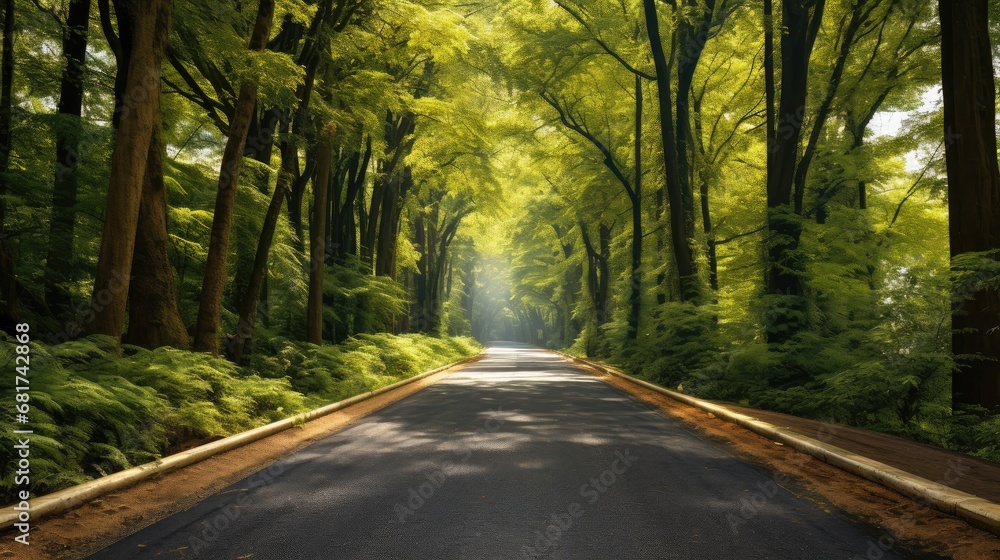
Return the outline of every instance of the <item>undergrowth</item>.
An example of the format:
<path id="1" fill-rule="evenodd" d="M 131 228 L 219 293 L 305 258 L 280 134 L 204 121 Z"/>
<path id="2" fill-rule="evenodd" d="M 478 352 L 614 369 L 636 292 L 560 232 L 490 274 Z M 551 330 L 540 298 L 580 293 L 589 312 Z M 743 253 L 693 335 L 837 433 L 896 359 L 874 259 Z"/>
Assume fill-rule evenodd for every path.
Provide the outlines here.
<path id="1" fill-rule="evenodd" d="M 336 345 L 317 346 L 275 338 L 262 342 L 247 367 L 241 368 L 222 358 L 168 348 L 149 350 L 127 345 L 119 347 L 111 337 L 93 336 L 52 346 L 31 342 L 30 413 L 30 488 L 34 494 L 43 494 L 154 460 L 180 447 L 224 437 L 392 383 L 472 355 L 482 348 L 470 338 L 434 338 L 427 335 L 359 335 Z M 0 435 L 0 463 L 13 466 L 15 437 L 10 429 Z M 0 414 L 13 419 L 16 395 L 11 383 L 0 388 Z M 15 343 L 8 335 L 0 332 L 0 364 L 13 365 Z M 15 470 L 5 469 L 0 485 L 6 504 L 13 501 Z"/>

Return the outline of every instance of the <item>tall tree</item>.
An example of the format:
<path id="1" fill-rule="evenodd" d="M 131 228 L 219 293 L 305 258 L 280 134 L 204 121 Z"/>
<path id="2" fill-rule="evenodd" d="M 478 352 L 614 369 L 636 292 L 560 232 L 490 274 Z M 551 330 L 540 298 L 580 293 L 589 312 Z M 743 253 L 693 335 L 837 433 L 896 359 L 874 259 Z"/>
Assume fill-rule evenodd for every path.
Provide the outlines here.
<path id="1" fill-rule="evenodd" d="M 630 281 L 629 294 L 629 311 L 627 321 L 627 335 L 629 339 L 636 339 L 638 331 L 639 315 L 641 307 L 641 277 L 643 232 L 642 225 L 641 170 L 641 160 L 635 160 L 635 176 L 631 182 L 627 179 L 625 168 L 614 155 L 609 147 L 591 131 L 584 120 L 569 109 L 570 103 L 561 100 L 554 94 L 543 91 L 542 96 L 545 101 L 556 110 L 563 125 L 581 136 L 598 149 L 603 157 L 603 164 L 621 184 L 629 200 L 632 220 Z M 635 93 L 635 117 L 641 121 L 642 107 L 641 87 Z M 636 131 L 638 135 L 634 140 L 641 142 L 641 125 L 637 125 Z M 641 86 L 641 82 L 637 80 L 636 85 Z"/>
<path id="2" fill-rule="evenodd" d="M 168 38 L 173 5 L 172 0 L 152 0 L 146 4 L 134 0 L 123 4 L 119 17 L 129 17 L 135 32 L 129 63 L 126 91 L 111 159 L 111 171 L 101 244 L 91 304 L 91 315 L 86 331 L 120 338 L 124 324 L 141 196 L 149 147 L 159 111 L 161 65 Z"/>
<path id="3" fill-rule="evenodd" d="M 765 60 L 767 87 L 768 138 L 767 151 L 767 219 L 768 237 L 766 250 L 767 264 L 767 293 L 772 300 L 765 329 L 769 342 L 784 342 L 805 325 L 804 276 L 803 256 L 799 248 L 803 219 L 792 205 L 795 172 L 799 159 L 799 147 L 806 107 L 809 62 L 822 17 L 826 0 L 783 0 L 781 50 L 780 99 L 775 107 L 773 47 L 773 32 L 769 0 L 765 2 L 766 47 Z"/>
<path id="4" fill-rule="evenodd" d="M 673 117 L 674 106 L 672 92 L 671 67 L 663 47 L 658 15 L 655 0 L 643 0 L 645 23 L 655 69 L 661 138 L 665 171 L 665 190 L 667 194 L 670 230 L 674 260 L 678 270 L 680 286 L 680 300 L 685 301 L 698 300 L 700 290 L 698 284 L 696 261 L 687 224 L 691 221 L 685 211 L 685 198 L 680 177 L 680 165 L 678 155 L 677 137 Z"/>
<path id="5" fill-rule="evenodd" d="M 161 136 L 161 124 L 157 122 L 152 133 L 140 202 L 137 231 L 132 266 L 132 280 L 129 286 L 129 322 L 125 340 L 130 344 L 152 349 L 164 346 L 186 349 L 189 343 L 188 333 L 178 311 L 174 274 L 169 258 L 169 240 L 167 230 L 167 203 L 162 164 L 164 148 Z"/>
<path id="6" fill-rule="evenodd" d="M 90 0 L 74 0 L 70 2 L 62 33 L 62 51 L 65 62 L 62 73 L 57 111 L 60 118 L 56 126 L 56 146 L 55 179 L 50 227 L 49 248 L 46 260 L 46 302 L 50 309 L 58 312 L 65 311 L 69 304 L 66 287 L 59 285 L 70 277 L 72 271 L 73 239 L 76 216 L 77 184 L 76 170 L 79 158 L 78 143 L 82 132 L 81 119 L 84 90 L 83 85 L 91 4 Z"/>
<path id="7" fill-rule="evenodd" d="M 989 31 L 987 0 L 939 0 L 939 11 L 942 33 L 942 78 L 944 101 L 945 145 L 948 180 L 949 234 L 952 258 L 969 253 L 994 252 L 1000 249 L 1000 172 L 998 168 L 995 126 L 996 96 Z M 958 366 L 953 375 L 953 403 L 976 404 L 988 407 L 1000 407 L 1000 319 L 1000 295 L 997 288 L 979 288 L 975 292 L 956 294 L 952 317 L 953 349 Z"/>
<path id="8" fill-rule="evenodd" d="M 13 258 L 8 247 L 7 208 L 8 180 L 11 144 L 12 89 L 14 69 L 14 58 L 13 53 L 15 5 L 14 0 L 3 0 L 3 20 L 2 53 L 0 57 L 0 295 L 5 300 L 1 316 L 4 323 L 13 323 L 17 318 L 17 284 Z"/>
<path id="9" fill-rule="evenodd" d="M 209 248 L 194 339 L 194 349 L 218 354 L 218 334 L 222 300 L 236 192 L 242 165 L 242 158 L 250 125 L 257 99 L 258 85 L 255 79 L 248 79 L 241 84 L 239 93 L 229 125 L 229 133 L 222 161 Z M 257 15 L 249 43 L 249 50 L 261 53 L 266 47 L 270 35 L 274 12 L 274 0 L 260 0 Z"/>
<path id="10" fill-rule="evenodd" d="M 326 250 L 325 246 L 326 234 L 326 222 L 328 211 L 327 196 L 329 192 L 332 152 L 332 138 L 336 127 L 332 124 L 327 124 L 321 132 L 317 157 L 317 171 L 313 186 L 314 197 L 313 217 L 310 223 L 310 264 L 309 291 L 307 307 L 307 341 L 316 344 L 322 344 L 323 287 L 326 270 L 325 266 Z"/>

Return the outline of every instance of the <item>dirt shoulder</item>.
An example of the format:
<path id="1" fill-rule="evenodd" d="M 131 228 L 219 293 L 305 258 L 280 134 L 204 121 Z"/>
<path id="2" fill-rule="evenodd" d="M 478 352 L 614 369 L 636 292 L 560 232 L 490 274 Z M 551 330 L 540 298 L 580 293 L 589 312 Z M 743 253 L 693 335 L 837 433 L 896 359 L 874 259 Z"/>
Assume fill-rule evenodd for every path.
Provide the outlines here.
<path id="1" fill-rule="evenodd" d="M 317 441 L 346 428 L 364 417 L 435 383 L 475 361 L 478 357 L 436 374 L 421 379 L 306 423 L 168 474 L 148 479 L 129 489 L 107 495 L 62 515 L 44 518 L 32 525 L 30 546 L 13 542 L 14 530 L 0 532 L 0 558 L 33 559 L 70 559 L 86 557 L 114 542 L 178 512 L 187 509 L 229 485 Z"/>
<path id="2" fill-rule="evenodd" d="M 1000 502 L 1000 464 L 941 448 L 874 431 L 801 418 L 785 414 L 720 403 L 715 403 L 728 409 L 769 423 L 824 442 L 895 467 L 928 480 L 934 481 L 994 502 Z"/>
<path id="3" fill-rule="evenodd" d="M 595 376 L 671 418 L 676 419 L 705 436 L 725 443 L 742 457 L 767 469 L 786 475 L 792 483 L 781 485 L 791 492 L 807 497 L 826 509 L 834 508 L 881 529 L 885 532 L 871 543 L 867 557 L 878 560 L 889 550 L 900 552 L 917 550 L 960 560 L 981 560 L 1000 557 L 1000 539 L 963 521 L 920 504 L 896 492 L 846 472 L 710 414 L 618 377 L 580 365 Z M 942 472 L 934 480 L 947 474 Z"/>

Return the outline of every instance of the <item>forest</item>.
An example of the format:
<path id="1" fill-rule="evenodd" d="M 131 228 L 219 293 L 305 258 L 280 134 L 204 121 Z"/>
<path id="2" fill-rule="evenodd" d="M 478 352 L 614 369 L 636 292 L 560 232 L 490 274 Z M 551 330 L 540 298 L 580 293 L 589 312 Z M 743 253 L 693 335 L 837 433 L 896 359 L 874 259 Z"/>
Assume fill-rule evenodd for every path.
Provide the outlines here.
<path id="1" fill-rule="evenodd" d="M 1000 2 L 993 0 L 468 0 L 0 0 L 0 322 L 5 380 L 14 377 L 15 356 L 29 353 L 36 492 L 58 489 L 324 404 L 475 354 L 489 340 L 517 340 L 606 361 L 647 380 L 703 397 L 892 433 L 1000 461 L 1000 173 L 997 166 L 995 57 L 1000 56 Z M 14 417 L 17 388 L 5 381 L 0 397 L 4 415 Z M 5 430 L 0 460 L 8 462 L 13 436 Z M 4 473 L 0 486 L 9 491 L 14 473 Z"/>

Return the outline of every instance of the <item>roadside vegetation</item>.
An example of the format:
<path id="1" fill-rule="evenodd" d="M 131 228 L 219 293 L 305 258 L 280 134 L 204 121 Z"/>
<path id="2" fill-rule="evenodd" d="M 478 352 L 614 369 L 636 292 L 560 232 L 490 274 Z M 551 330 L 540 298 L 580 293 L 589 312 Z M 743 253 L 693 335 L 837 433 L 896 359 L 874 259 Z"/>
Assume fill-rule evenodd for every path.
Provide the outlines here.
<path id="1" fill-rule="evenodd" d="M 319 346 L 285 340 L 271 342 L 276 346 L 274 353 L 242 368 L 222 358 L 165 347 L 149 350 L 129 345 L 119 346 L 113 338 L 97 335 L 52 346 L 32 344 L 33 378 L 32 394 L 31 479 L 33 492 L 43 494 L 151 461 L 180 450 L 240 432 L 381 387 L 470 356 L 481 350 L 479 344 L 468 338 L 437 338 L 420 334 L 397 335 L 383 334 L 360 335 L 337 345 Z M 14 465 L 15 437 L 8 429 L 0 441 L 0 461 Z M 8 469 L 0 483 L 0 491 L 7 501 L 13 501 L 14 472 Z M 0 346 L 0 364 L 13 362 L 10 339 Z M 0 392 L 2 402 L 14 402 L 14 391 L 5 386 Z M 12 417 L 14 410 L 2 411 Z"/>

